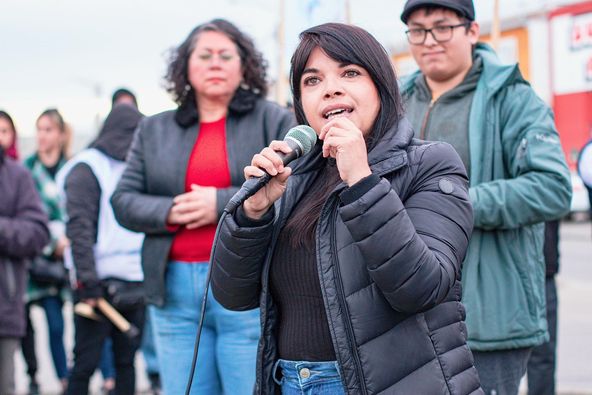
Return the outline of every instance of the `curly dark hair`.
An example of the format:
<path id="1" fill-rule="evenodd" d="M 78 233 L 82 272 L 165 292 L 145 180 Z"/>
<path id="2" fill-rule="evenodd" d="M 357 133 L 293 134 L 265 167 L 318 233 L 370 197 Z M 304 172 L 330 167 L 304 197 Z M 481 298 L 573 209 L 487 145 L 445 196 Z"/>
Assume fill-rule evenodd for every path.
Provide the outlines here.
<path id="1" fill-rule="evenodd" d="M 267 64 L 262 55 L 255 47 L 253 40 L 238 29 L 235 25 L 224 19 L 213 19 L 194 28 L 181 45 L 171 51 L 168 68 L 165 78 L 165 89 L 172 95 L 174 102 L 183 107 L 189 101 L 195 101 L 195 95 L 188 79 L 188 62 L 200 33 L 206 31 L 220 32 L 225 35 L 236 44 L 242 64 L 243 76 L 242 82 L 231 102 L 230 107 L 242 104 L 232 102 L 250 101 L 254 98 L 265 97 L 268 91 L 267 82 Z"/>

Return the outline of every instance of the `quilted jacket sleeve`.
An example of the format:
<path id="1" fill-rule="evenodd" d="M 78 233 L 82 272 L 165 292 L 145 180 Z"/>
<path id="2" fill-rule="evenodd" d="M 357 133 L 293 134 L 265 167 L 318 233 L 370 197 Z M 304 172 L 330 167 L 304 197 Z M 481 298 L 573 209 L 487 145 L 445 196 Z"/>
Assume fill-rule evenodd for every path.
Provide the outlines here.
<path id="1" fill-rule="evenodd" d="M 224 217 L 217 237 L 213 256 L 212 277 L 212 291 L 217 301 L 228 309 L 240 311 L 259 307 L 259 297 L 261 290 L 261 272 L 273 231 L 273 215 L 265 216 L 266 220 L 261 221 L 258 226 L 246 227 L 241 227 L 231 214 Z"/>
<path id="2" fill-rule="evenodd" d="M 472 231 L 473 217 L 468 195 L 468 183 L 463 164 L 452 147 L 444 143 L 435 143 L 427 145 L 419 162 L 409 166 L 416 167 L 409 172 L 411 179 L 407 180 L 410 189 L 402 200 L 389 182 L 385 178 L 357 200 L 340 208 L 340 215 L 361 252 L 371 277 L 381 290 L 393 309 L 401 312 L 412 313 L 426 310 L 443 301 L 460 276 L 461 267 Z"/>

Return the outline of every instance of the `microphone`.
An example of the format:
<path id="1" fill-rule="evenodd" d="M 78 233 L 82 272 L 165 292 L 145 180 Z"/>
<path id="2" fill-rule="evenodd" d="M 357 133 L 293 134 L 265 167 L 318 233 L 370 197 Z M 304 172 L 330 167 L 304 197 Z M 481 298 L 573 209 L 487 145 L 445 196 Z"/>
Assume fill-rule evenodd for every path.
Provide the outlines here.
<path id="1" fill-rule="evenodd" d="M 298 158 L 307 154 L 311 151 L 317 140 L 317 136 L 314 130 L 310 126 L 304 125 L 299 125 L 290 129 L 284 139 L 292 150 L 288 155 L 281 152 L 277 152 L 282 159 L 283 164 L 285 165 Z M 226 213 L 231 213 L 247 199 L 253 195 L 267 184 L 273 177 L 266 172 L 263 176 L 250 178 L 244 182 L 241 188 L 229 201 L 224 210 Z"/>

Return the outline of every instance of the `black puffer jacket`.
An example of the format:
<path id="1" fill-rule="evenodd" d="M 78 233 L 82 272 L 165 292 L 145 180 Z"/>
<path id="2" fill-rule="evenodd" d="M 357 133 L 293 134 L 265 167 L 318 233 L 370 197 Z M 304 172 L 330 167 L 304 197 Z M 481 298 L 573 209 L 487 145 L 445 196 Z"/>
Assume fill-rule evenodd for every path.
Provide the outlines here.
<path id="1" fill-rule="evenodd" d="M 399 128 L 390 130 L 368 155 L 373 174 L 381 177 L 380 181 L 353 203 L 343 204 L 338 197 L 347 187 L 343 183 L 329 196 L 322 210 L 317 229 L 317 265 L 332 339 L 347 394 L 483 394 L 470 351 L 466 344 L 465 312 L 461 303 L 460 270 L 472 229 L 472 212 L 467 193 L 467 180 L 462 162 L 452 147 L 444 143 L 429 143 L 412 140 L 413 133 L 407 121 L 402 121 Z M 229 309 L 246 310 L 261 306 L 262 332 L 258 356 L 256 394 L 272 394 L 276 390 L 272 375 L 273 364 L 277 358 L 274 335 L 278 317 L 269 289 L 269 264 L 278 232 L 292 209 L 307 189 L 324 160 L 317 150 L 296 165 L 286 192 L 274 208 L 277 216 L 257 227 L 240 227 L 233 216 L 227 216 L 221 228 L 214 256 L 213 291 L 217 300 Z"/>

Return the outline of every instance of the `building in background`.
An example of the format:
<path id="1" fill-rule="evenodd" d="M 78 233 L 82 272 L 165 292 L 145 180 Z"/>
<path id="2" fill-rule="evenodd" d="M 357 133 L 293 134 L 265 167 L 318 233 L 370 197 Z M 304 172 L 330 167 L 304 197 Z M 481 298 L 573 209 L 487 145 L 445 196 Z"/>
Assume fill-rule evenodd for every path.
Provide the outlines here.
<path id="1" fill-rule="evenodd" d="M 499 0 L 500 14 L 497 23 L 494 14 L 494 4 L 496 0 L 479 1 L 475 1 L 477 20 L 480 24 L 483 35 L 482 40 L 490 43 L 495 24 L 499 26 L 500 36 L 497 42 L 497 51 L 502 61 L 509 63 L 518 62 L 522 74 L 531 84 L 535 90 L 553 109 L 564 152 L 572 174 L 573 193 L 572 212 L 587 211 L 589 206 L 587 193 L 576 171 L 576 164 L 579 151 L 592 136 L 592 1 L 560 1 L 520 0 L 513 2 Z M 393 48 L 393 60 L 399 74 L 404 75 L 413 71 L 417 67 L 408 51 L 404 36 Z"/>

